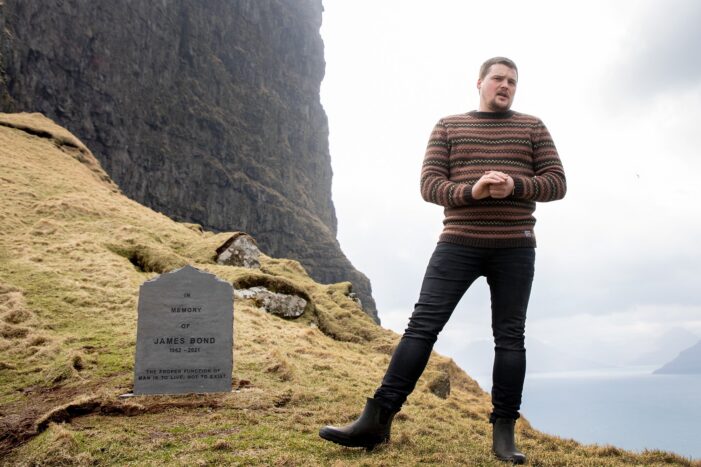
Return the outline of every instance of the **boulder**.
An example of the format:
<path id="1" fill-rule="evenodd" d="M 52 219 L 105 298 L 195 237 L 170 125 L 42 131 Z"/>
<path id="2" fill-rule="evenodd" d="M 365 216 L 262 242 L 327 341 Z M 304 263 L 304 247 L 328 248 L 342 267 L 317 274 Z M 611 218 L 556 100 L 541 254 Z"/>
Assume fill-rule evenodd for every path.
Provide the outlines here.
<path id="1" fill-rule="evenodd" d="M 260 251 L 257 246 L 255 239 L 249 235 L 242 232 L 238 232 L 231 237 L 216 250 L 217 255 L 216 262 L 219 264 L 258 269 L 260 266 L 259 255 L 260 257 Z"/>
<path id="2" fill-rule="evenodd" d="M 237 299 L 251 299 L 261 308 L 267 312 L 285 318 L 297 318 L 303 314 L 307 305 L 307 301 L 299 296 L 273 292 L 262 286 L 258 286 L 245 289 L 235 290 L 234 294 Z"/>

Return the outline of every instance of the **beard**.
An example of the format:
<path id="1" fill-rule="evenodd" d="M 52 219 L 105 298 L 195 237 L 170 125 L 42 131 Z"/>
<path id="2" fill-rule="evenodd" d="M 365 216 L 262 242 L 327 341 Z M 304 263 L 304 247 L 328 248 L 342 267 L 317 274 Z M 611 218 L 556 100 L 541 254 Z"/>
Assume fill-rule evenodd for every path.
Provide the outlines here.
<path id="1" fill-rule="evenodd" d="M 491 111 L 496 112 L 503 112 L 509 110 L 511 106 L 512 100 L 508 98 L 505 102 L 502 100 L 498 100 L 498 96 L 496 96 L 488 102 L 487 106 Z"/>

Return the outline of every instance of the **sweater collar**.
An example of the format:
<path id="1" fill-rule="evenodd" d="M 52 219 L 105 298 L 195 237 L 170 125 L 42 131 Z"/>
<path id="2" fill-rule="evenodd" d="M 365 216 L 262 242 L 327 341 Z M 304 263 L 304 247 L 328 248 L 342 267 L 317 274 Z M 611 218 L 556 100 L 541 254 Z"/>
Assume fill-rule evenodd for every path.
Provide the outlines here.
<path id="1" fill-rule="evenodd" d="M 504 119 L 512 117 L 516 113 L 512 110 L 508 110 L 501 112 L 488 112 L 474 111 L 468 112 L 468 116 L 469 115 L 475 118 L 488 119 Z"/>

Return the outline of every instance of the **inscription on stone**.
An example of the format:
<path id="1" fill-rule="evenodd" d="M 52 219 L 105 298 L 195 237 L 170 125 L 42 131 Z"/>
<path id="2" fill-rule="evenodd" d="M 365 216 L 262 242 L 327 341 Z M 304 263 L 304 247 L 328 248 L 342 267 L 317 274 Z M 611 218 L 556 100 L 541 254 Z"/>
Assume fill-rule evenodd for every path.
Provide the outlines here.
<path id="1" fill-rule="evenodd" d="M 233 359 L 233 289 L 230 283 L 219 279 L 215 275 L 201 271 L 191 266 L 186 266 L 180 269 L 160 276 L 141 285 L 139 297 L 134 387 L 134 394 L 169 394 L 223 392 L 231 391 Z"/>

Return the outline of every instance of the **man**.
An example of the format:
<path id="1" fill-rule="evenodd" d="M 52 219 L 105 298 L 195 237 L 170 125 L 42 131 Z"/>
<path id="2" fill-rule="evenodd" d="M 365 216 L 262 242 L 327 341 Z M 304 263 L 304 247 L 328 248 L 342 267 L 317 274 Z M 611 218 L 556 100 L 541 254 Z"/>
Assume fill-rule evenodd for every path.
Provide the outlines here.
<path id="1" fill-rule="evenodd" d="M 427 363 L 434 343 L 464 293 L 478 277 L 485 276 L 490 287 L 492 310 L 492 326 L 495 345 L 492 396 L 493 451 L 499 459 L 523 464 L 525 457 L 514 445 L 514 424 L 519 415 L 526 364 L 524 342 L 526 311 L 533 279 L 536 241 L 533 230 L 535 203 L 562 199 L 567 191 L 563 168 L 549 132 L 538 118 L 510 110 L 517 87 L 518 71 L 513 61 L 503 57 L 493 57 L 482 65 L 477 83 L 479 94 L 479 110 L 443 118 L 435 126 L 430 137 L 421 173 L 421 194 L 426 201 L 445 207 L 444 229 L 427 268 L 419 298 L 406 330 L 395 351 L 381 385 L 356 421 L 344 427 L 322 427 L 320 437 L 342 445 L 371 448 L 389 439 L 392 420 L 414 388 Z"/>

